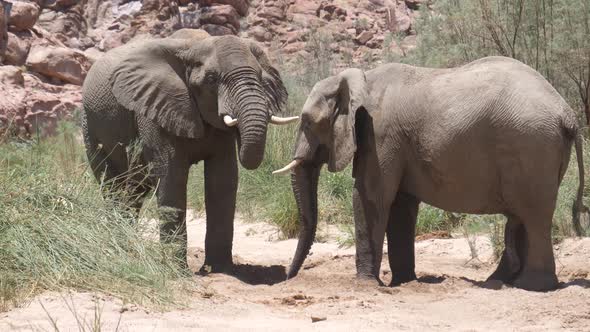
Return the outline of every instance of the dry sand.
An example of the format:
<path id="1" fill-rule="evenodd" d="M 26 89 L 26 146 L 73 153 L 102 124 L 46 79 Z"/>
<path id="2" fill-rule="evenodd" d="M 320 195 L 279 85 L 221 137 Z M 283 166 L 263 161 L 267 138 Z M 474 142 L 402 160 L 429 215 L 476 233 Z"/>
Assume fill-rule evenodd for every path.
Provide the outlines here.
<path id="1" fill-rule="evenodd" d="M 417 273 L 419 280 L 394 288 L 360 284 L 354 278 L 354 248 L 339 249 L 335 237 L 338 231 L 330 228 L 326 243 L 315 243 L 302 272 L 294 279 L 284 283 L 285 268 L 294 252 L 296 240 L 276 241 L 277 232 L 272 226 L 262 223 L 245 223 L 236 221 L 234 248 L 237 276 L 215 274 L 193 278 L 205 291 L 195 295 L 187 309 L 164 312 L 153 312 L 124 304 L 112 297 L 87 293 L 56 294 L 48 293 L 39 296 L 25 306 L 0 315 L 0 331 L 19 330 L 55 330 L 41 304 L 45 307 L 61 331 L 77 331 L 79 325 L 65 302 L 75 306 L 78 318 L 89 331 L 99 302 L 102 330 L 139 331 L 261 330 L 278 331 L 327 330 L 349 331 L 382 330 L 524 331 L 552 331 L 557 330 L 590 331 L 590 239 L 569 239 L 556 246 L 557 270 L 561 285 L 558 290 L 545 293 L 530 292 L 498 284 L 482 283 L 495 267 L 489 263 L 492 251 L 487 237 L 475 237 L 479 260 L 470 260 L 470 251 L 467 239 L 433 239 L 416 242 Z M 202 265 L 205 224 L 202 218 L 191 217 L 189 224 L 190 267 L 195 271 Z M 382 267 L 382 279 L 387 282 L 389 269 L 385 255 Z M 321 320 L 312 323 L 312 318 Z"/>

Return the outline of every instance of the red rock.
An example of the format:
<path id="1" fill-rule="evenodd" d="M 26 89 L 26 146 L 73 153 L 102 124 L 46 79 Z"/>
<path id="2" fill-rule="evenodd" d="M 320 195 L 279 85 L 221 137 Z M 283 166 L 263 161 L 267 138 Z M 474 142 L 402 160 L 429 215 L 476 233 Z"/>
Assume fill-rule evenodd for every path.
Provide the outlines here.
<path id="1" fill-rule="evenodd" d="M 44 8 L 49 8 L 55 10 L 62 10 L 75 5 L 81 2 L 81 0 L 40 0 L 38 1 L 43 3 L 40 5 Z"/>
<path id="2" fill-rule="evenodd" d="M 355 39 L 356 42 L 362 45 L 366 44 L 367 42 L 373 38 L 374 34 L 373 32 L 364 30 L 366 31 L 362 31 Z"/>
<path id="3" fill-rule="evenodd" d="M 236 9 L 240 16 L 245 16 L 248 14 L 249 4 L 247 0 L 212 0 L 211 2 L 215 4 L 224 4 L 229 5 Z"/>
<path id="4" fill-rule="evenodd" d="M 207 7 L 203 9 L 199 20 L 200 24 L 205 25 L 209 24 L 222 25 L 228 24 L 232 26 L 236 31 L 240 29 L 239 15 L 235 8 L 229 5 L 219 5 L 217 6 Z"/>
<path id="5" fill-rule="evenodd" d="M 248 30 L 248 35 L 253 37 L 256 40 L 262 42 L 266 41 L 270 41 L 272 39 L 272 35 L 268 30 L 261 26 L 257 25 Z"/>
<path id="6" fill-rule="evenodd" d="M 86 35 L 88 29 L 87 22 L 80 7 L 76 7 L 63 11 L 55 11 L 47 9 L 44 9 L 39 17 L 37 24 L 44 29 L 54 34 L 62 34 L 66 37 L 64 41 L 70 38 L 79 38 L 82 36 Z"/>
<path id="7" fill-rule="evenodd" d="M 315 16 L 318 6 L 314 1 L 304 0 L 295 0 L 291 6 L 289 8 L 289 12 L 293 14 L 298 14 L 311 15 Z"/>
<path id="8" fill-rule="evenodd" d="M 70 49 L 61 47 L 50 47 L 37 45 L 33 45 L 26 60 L 26 64 L 32 71 L 70 83 L 78 85 L 82 84 L 85 77 L 90 66 L 90 62 L 84 53 Z"/>
<path id="9" fill-rule="evenodd" d="M 9 22 L 8 20 L 9 29 L 16 31 L 21 31 L 29 29 L 33 27 L 36 22 L 38 18 L 40 13 L 40 9 L 38 5 L 34 3 L 21 1 L 16 1 L 12 3 L 12 8 L 10 12 Z"/>
<path id="10" fill-rule="evenodd" d="M 5 84 L 17 85 L 24 86 L 24 79 L 22 70 L 19 67 L 8 65 L 4 66 L 0 66 L 0 83 Z"/>
<path id="11" fill-rule="evenodd" d="M 261 11 L 256 14 L 261 17 L 270 19 L 283 20 L 286 18 L 286 14 L 284 10 L 284 9 L 277 7 L 272 6 L 274 7 L 266 7 Z"/>
<path id="12" fill-rule="evenodd" d="M 4 62 L 4 55 L 7 47 L 8 41 L 8 23 L 9 17 L 8 8 L 11 7 L 7 2 L 1 1 L 0 4 L 0 63 Z"/>
<path id="13" fill-rule="evenodd" d="M 229 27 L 220 25 L 210 24 L 206 24 L 200 27 L 211 35 L 214 36 L 228 35 L 235 34 L 237 33 Z"/>
<path id="14" fill-rule="evenodd" d="M 21 39 L 16 35 L 10 32 L 8 34 L 8 43 L 5 55 L 5 63 L 11 65 L 20 66 L 24 65 L 31 45 L 27 39 Z"/>

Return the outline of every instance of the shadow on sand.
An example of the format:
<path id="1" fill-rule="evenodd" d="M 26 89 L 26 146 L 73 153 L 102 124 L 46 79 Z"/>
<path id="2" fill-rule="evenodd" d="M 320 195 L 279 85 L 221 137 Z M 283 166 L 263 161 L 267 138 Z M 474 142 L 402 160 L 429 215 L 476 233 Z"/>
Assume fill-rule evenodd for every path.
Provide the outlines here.
<path id="1" fill-rule="evenodd" d="M 265 266 L 245 264 L 235 264 L 231 272 L 227 274 L 236 278 L 245 283 L 252 285 L 272 285 L 286 281 L 286 270 L 285 266 L 279 265 Z"/>
<path id="2" fill-rule="evenodd" d="M 481 288 L 497 290 L 501 289 L 504 285 L 510 287 L 515 287 L 510 284 L 504 284 L 502 281 L 496 280 L 480 281 L 469 279 L 470 278 L 461 277 L 460 279 L 470 283 L 475 286 Z M 549 292 L 567 288 L 571 286 L 581 286 L 579 287 L 590 289 L 590 280 L 584 279 L 575 279 L 565 282 L 559 282 L 557 289 L 546 291 Z"/>

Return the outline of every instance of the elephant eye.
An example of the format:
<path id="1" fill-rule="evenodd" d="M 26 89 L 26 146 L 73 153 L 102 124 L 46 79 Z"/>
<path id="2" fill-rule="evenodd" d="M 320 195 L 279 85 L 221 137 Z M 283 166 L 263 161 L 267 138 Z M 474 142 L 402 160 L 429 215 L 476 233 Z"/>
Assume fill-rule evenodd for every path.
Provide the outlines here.
<path id="1" fill-rule="evenodd" d="M 218 78 L 218 77 L 217 73 L 210 71 L 206 73 L 205 76 L 204 80 L 206 84 L 214 84 L 217 82 Z"/>

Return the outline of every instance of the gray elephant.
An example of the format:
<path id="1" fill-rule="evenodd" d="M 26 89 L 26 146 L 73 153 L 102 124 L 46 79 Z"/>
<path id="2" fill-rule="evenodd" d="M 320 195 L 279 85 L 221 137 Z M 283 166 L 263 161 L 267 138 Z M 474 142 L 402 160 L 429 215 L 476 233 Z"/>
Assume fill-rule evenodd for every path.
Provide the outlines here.
<path id="1" fill-rule="evenodd" d="M 111 50 L 92 66 L 84 83 L 83 90 L 84 125 L 83 132 L 87 153 L 93 172 L 99 180 L 104 179 L 113 190 L 125 193 L 126 203 L 139 210 L 146 195 L 151 189 L 156 188 L 157 201 L 163 212 L 160 239 L 166 241 L 176 241 L 181 244 L 180 259 L 186 264 L 186 227 L 185 220 L 187 180 L 190 166 L 204 160 L 207 230 L 205 244 L 205 263 L 215 272 L 228 270 L 232 265 L 233 222 L 238 178 L 236 151 L 236 139 L 240 163 L 247 169 L 256 169 L 263 159 L 268 123 L 284 124 L 297 119 L 276 117 L 286 103 L 287 93 L 277 70 L 272 66 L 264 52 L 254 43 L 234 36 L 187 38 L 176 38 L 139 40 Z"/>
<path id="2" fill-rule="evenodd" d="M 420 68 L 401 64 L 387 64 L 366 72 L 356 69 L 349 69 L 315 84 L 303 108 L 293 161 L 276 174 L 291 171 L 293 188 L 300 214 L 301 232 L 288 277 L 296 275 L 311 247 L 317 224 L 317 184 L 321 166 L 326 162 L 331 173 L 341 171 L 353 160 L 354 191 L 353 196 L 357 277 L 378 279 L 385 233 L 387 237 L 389 261 L 393 286 L 415 279 L 414 235 L 419 203 L 423 202 L 450 211 L 477 214 L 504 214 L 507 218 L 505 233 L 505 250 L 497 269 L 490 277 L 529 290 L 548 290 L 557 286 L 551 236 L 552 219 L 560 183 L 568 166 L 571 146 L 575 142 L 579 172 L 579 189 L 574 209 L 581 212 L 584 176 L 580 135 L 575 114 L 550 84 L 538 73 L 516 60 L 500 57 L 487 57 L 457 68 L 447 69 Z"/>

